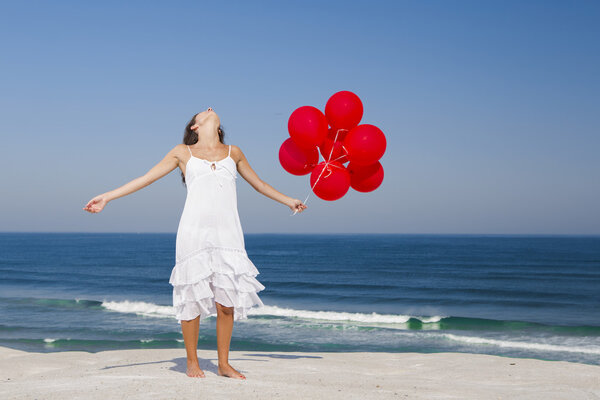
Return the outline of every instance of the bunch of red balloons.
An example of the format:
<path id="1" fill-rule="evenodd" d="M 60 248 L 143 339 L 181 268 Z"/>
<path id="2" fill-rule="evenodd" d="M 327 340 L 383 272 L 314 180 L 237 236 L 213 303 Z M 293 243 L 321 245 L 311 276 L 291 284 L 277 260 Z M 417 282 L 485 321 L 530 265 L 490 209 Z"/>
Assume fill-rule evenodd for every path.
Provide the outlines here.
<path id="1" fill-rule="evenodd" d="M 359 124 L 363 115 L 363 106 L 359 97 L 351 91 L 341 91 L 332 95 L 327 101 L 324 113 L 314 106 L 302 106 L 293 111 L 288 120 L 288 130 L 290 137 L 283 142 L 279 151 L 279 161 L 285 170 L 294 175 L 305 175 L 311 172 L 310 181 L 312 191 L 321 199 L 331 201 L 339 199 L 347 193 L 350 187 L 360 192 L 370 192 L 379 187 L 383 180 L 384 174 L 383 167 L 379 161 L 386 149 L 386 139 L 384 133 L 376 126 L 369 124 Z M 319 162 L 319 151 L 326 161 Z"/>

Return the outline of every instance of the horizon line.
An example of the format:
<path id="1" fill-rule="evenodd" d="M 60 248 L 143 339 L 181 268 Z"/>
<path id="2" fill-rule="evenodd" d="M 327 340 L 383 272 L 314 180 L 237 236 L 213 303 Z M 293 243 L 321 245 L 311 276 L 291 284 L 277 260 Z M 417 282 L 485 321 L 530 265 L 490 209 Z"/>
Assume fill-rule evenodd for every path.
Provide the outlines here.
<path id="1" fill-rule="evenodd" d="M 244 232 L 245 235 L 410 235 L 414 236 L 418 235 L 443 236 L 580 236 L 593 237 L 600 236 L 600 233 L 434 233 L 436 232 L 426 233 L 394 232 Z M 68 234 L 169 234 L 176 235 L 178 232 L 151 232 L 129 231 L 0 231 L 0 234 L 21 234 L 25 233 Z"/>

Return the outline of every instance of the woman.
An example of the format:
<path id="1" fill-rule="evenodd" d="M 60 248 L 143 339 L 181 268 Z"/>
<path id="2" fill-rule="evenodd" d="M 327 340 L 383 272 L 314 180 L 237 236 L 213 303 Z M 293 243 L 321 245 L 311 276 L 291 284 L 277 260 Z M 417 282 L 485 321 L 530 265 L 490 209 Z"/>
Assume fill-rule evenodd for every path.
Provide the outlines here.
<path id="1" fill-rule="evenodd" d="M 229 348 L 234 320 L 247 319 L 247 310 L 255 305 L 265 306 L 256 293 L 265 288 L 255 277 L 259 272 L 247 255 L 237 208 L 236 178 L 238 173 L 258 192 L 289 207 L 293 211 L 301 212 L 307 208 L 301 201 L 282 194 L 258 177 L 239 147 L 223 144 L 224 135 L 219 116 L 210 107 L 192 118 L 186 126 L 183 143 L 176 146 L 156 165 L 145 174 L 118 188 L 97 196 L 90 200 L 83 209 L 91 213 L 98 213 L 112 200 L 132 193 L 163 177 L 177 167 L 181 169 L 182 179 L 187 188 L 187 197 L 177 232 L 176 247 L 176 262 L 169 281 L 173 286 L 173 303 L 177 318 L 181 325 L 187 356 L 187 375 L 191 377 L 205 377 L 197 359 L 197 345 L 200 321 L 212 315 L 217 315 L 218 375 L 240 379 L 247 379 L 228 363 Z"/>

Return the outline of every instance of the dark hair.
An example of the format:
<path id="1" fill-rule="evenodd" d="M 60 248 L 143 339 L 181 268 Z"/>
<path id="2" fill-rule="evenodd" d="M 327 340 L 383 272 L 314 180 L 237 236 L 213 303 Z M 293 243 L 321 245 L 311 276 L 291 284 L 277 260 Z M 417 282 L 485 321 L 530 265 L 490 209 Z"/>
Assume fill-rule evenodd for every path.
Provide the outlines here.
<path id="1" fill-rule="evenodd" d="M 198 137 L 197 133 L 192 130 L 191 128 L 195 123 L 196 116 L 200 113 L 196 113 L 187 124 L 184 131 L 183 143 L 186 145 L 192 145 L 198 142 Z M 219 141 L 224 144 L 224 138 L 225 134 L 224 129 L 222 125 L 219 125 L 218 131 Z M 184 185 L 186 184 L 185 175 L 181 172 L 182 181 Z"/>

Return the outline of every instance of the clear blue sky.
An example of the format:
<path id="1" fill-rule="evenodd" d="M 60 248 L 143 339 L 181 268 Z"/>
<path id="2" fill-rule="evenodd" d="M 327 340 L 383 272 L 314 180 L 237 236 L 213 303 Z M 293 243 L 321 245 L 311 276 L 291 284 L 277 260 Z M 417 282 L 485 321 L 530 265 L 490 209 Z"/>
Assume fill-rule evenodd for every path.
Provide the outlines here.
<path id="1" fill-rule="evenodd" d="M 13 1 L 0 4 L 0 114 L 2 194 L 0 198 L 0 231 L 176 232 L 186 194 L 178 169 L 146 188 L 112 202 L 98 215 L 81 210 L 88 200 L 145 173 L 182 139 L 184 126 L 193 114 L 211 105 L 220 116 L 228 144 L 239 145 L 260 177 L 283 193 L 304 200 L 310 191 L 309 176 L 292 176 L 278 162 L 278 147 L 287 137 L 287 118 L 296 107 L 310 104 L 323 110 L 328 97 L 340 90 L 351 90 L 361 97 L 365 110 L 362 122 L 379 126 L 387 136 L 387 149 L 381 161 L 386 173 L 383 184 L 373 193 L 348 192 L 344 198 L 330 203 L 310 194 L 307 211 L 291 217 L 289 208 L 255 192 L 243 178 L 238 179 L 238 204 L 244 232 L 331 232 L 600 234 L 600 24 L 600 2 L 592 1 L 304 1 L 150 2 Z"/>

